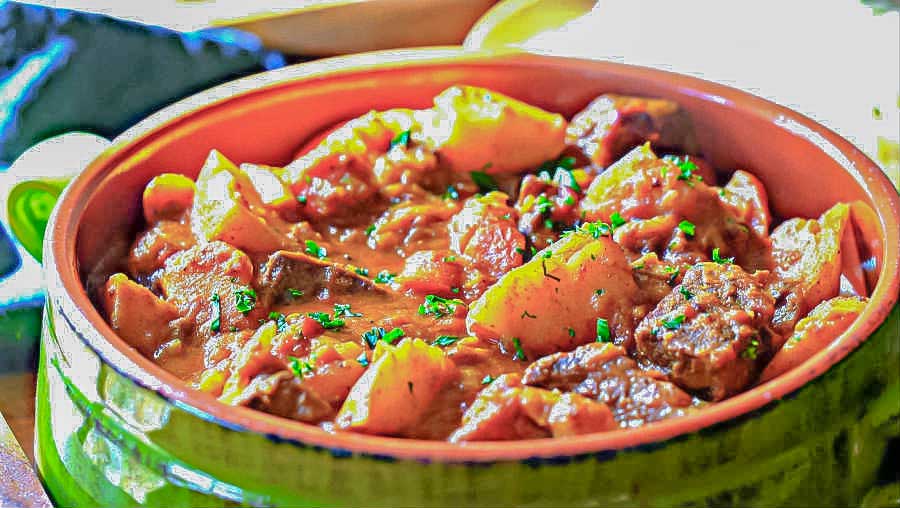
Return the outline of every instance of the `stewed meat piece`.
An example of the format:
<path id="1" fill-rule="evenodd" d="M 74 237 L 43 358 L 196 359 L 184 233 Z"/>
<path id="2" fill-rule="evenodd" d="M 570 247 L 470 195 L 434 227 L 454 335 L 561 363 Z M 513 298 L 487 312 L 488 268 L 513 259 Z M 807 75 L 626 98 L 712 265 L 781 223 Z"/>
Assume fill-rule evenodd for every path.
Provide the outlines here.
<path id="1" fill-rule="evenodd" d="M 637 362 L 627 356 L 625 349 L 609 343 L 595 342 L 581 346 L 570 352 L 559 353 L 543 357 L 529 366 L 523 375 L 523 384 L 545 388 L 572 392 L 603 403 L 610 407 L 620 427 L 634 427 L 673 416 L 681 416 L 693 403 L 693 397 L 667 380 L 665 375 L 658 371 L 641 369 Z"/>
<path id="2" fill-rule="evenodd" d="M 651 311 L 638 326 L 635 333 L 638 358 L 649 365 L 663 369 L 676 384 L 709 400 L 718 401 L 742 390 L 752 383 L 769 357 L 773 334 L 769 324 L 774 312 L 774 299 L 765 289 L 769 276 L 768 272 L 749 274 L 738 266 L 727 262 L 717 263 L 700 263 L 687 271 L 682 282 Z"/>

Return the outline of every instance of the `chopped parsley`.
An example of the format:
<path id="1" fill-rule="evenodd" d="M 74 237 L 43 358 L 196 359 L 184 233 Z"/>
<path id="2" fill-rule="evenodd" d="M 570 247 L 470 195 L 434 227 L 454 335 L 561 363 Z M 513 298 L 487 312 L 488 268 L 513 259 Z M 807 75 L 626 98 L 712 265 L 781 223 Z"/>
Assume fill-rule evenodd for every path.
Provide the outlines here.
<path id="1" fill-rule="evenodd" d="M 665 273 L 669 274 L 667 281 L 668 286 L 674 286 L 676 282 L 677 278 L 680 273 L 680 268 L 672 266 L 665 266 L 663 269 Z"/>
<path id="2" fill-rule="evenodd" d="M 570 170 L 573 169 L 576 162 L 575 158 L 571 156 L 565 156 L 558 159 L 552 159 L 543 163 L 539 166 L 538 171 L 544 171 L 549 172 L 558 169 Z"/>
<path id="3" fill-rule="evenodd" d="M 483 385 L 487 385 L 493 382 L 496 378 L 495 378 L 489 374 L 487 374 L 482 378 L 481 383 Z"/>
<path id="4" fill-rule="evenodd" d="M 674 160 L 675 164 L 679 167 L 680 173 L 677 178 L 680 180 L 689 181 L 693 175 L 693 172 L 698 169 L 697 165 L 686 156 L 684 158 L 684 160 L 677 156 Z"/>
<path id="5" fill-rule="evenodd" d="M 537 318 L 537 316 L 529 313 L 527 310 L 523 310 L 523 312 L 520 317 L 521 319 L 528 318 L 533 318 L 531 319 Z"/>
<path id="6" fill-rule="evenodd" d="M 305 205 L 306 204 L 308 200 L 307 196 L 303 195 L 302 195 L 298 197 L 297 196 L 297 200 L 301 205 Z"/>
<path id="7" fill-rule="evenodd" d="M 734 262 L 734 257 L 722 258 L 720 255 L 720 249 L 716 246 L 712 251 L 712 259 L 715 263 L 720 264 L 729 264 Z"/>
<path id="8" fill-rule="evenodd" d="M 693 299 L 694 295 L 694 294 L 690 292 L 690 291 L 683 287 L 680 287 L 679 290 L 680 294 L 687 300 Z"/>
<path id="9" fill-rule="evenodd" d="M 515 349 L 515 353 L 513 357 L 514 360 L 527 361 L 527 358 L 523 349 L 519 338 L 513 338 L 512 341 Z"/>
<path id="10" fill-rule="evenodd" d="M 458 191 L 453 185 L 447 186 L 447 188 L 443 196 L 444 199 L 460 200 L 460 196 Z"/>
<path id="11" fill-rule="evenodd" d="M 483 171 L 472 171 L 470 174 L 472 181 L 478 186 L 480 191 L 484 193 L 497 190 L 499 188 L 494 178 Z M 484 168 L 489 168 L 489 165 Z"/>
<path id="12" fill-rule="evenodd" d="M 669 330 L 675 330 L 679 328 L 683 324 L 685 320 L 685 316 L 683 314 L 679 314 L 673 318 L 668 320 L 663 321 L 663 327 Z"/>
<path id="13" fill-rule="evenodd" d="M 334 314 L 335 318 L 342 317 L 361 317 L 364 315 L 361 313 L 357 313 L 352 311 L 351 304 L 334 303 Z"/>
<path id="14" fill-rule="evenodd" d="M 376 276 L 374 280 L 375 283 L 388 284 L 393 282 L 397 274 L 392 274 L 385 270 L 381 270 Z"/>
<path id="15" fill-rule="evenodd" d="M 214 318 L 210 325 L 211 332 L 219 332 L 221 328 L 221 311 L 220 298 L 218 294 L 213 294 L 211 298 L 212 305 Z"/>
<path id="16" fill-rule="evenodd" d="M 288 355 L 289 365 L 295 376 L 299 377 L 303 377 L 304 375 L 311 374 L 315 371 L 314 366 L 310 363 L 299 358 Z"/>
<path id="17" fill-rule="evenodd" d="M 257 296 L 255 291 L 251 288 L 242 288 L 234 292 L 236 308 L 240 312 L 245 315 L 249 313 L 255 306 Z"/>
<path id="18" fill-rule="evenodd" d="M 691 222 L 686 220 L 682 220 L 678 225 L 678 227 L 683 233 L 689 237 L 693 237 L 695 234 L 695 225 Z"/>
<path id="19" fill-rule="evenodd" d="M 565 197 L 564 202 L 567 206 L 573 206 L 575 203 L 575 199 L 570 195 L 569 195 Z"/>
<path id="20" fill-rule="evenodd" d="M 452 287 L 451 290 L 452 293 L 456 294 L 460 293 L 460 288 L 458 287 Z"/>
<path id="21" fill-rule="evenodd" d="M 540 194 L 535 203 L 535 207 L 538 212 L 545 216 L 550 214 L 552 210 L 553 206 L 553 202 L 547 198 L 544 194 Z"/>
<path id="22" fill-rule="evenodd" d="M 367 226 L 365 230 L 364 231 L 365 236 L 368 237 L 375 231 L 376 227 L 374 224 L 370 224 L 372 225 Z"/>
<path id="23" fill-rule="evenodd" d="M 576 332 L 575 331 L 573 328 L 569 327 L 568 326 L 567 331 L 568 335 L 571 337 L 575 337 Z"/>
<path id="24" fill-rule="evenodd" d="M 441 335 L 434 340 L 432 344 L 436 346 L 445 347 L 453 344 L 460 339 L 456 336 Z"/>
<path id="25" fill-rule="evenodd" d="M 268 318 L 270 320 L 274 320 L 276 324 L 276 329 L 278 333 L 285 331 L 287 327 L 286 317 L 282 313 L 273 311 L 269 313 Z"/>
<path id="26" fill-rule="evenodd" d="M 602 288 L 599 288 L 594 291 L 594 292 L 597 296 L 601 296 L 606 293 L 606 290 Z"/>
<path id="27" fill-rule="evenodd" d="M 402 145 L 403 147 L 407 147 L 409 142 L 410 134 L 410 130 L 406 130 L 399 133 L 391 140 L 390 144 L 389 149 L 393 149 L 395 146 Z"/>
<path id="28" fill-rule="evenodd" d="M 748 359 L 755 360 L 758 355 L 759 341 L 756 339 L 751 339 L 749 345 L 741 354 L 742 358 Z"/>
<path id="29" fill-rule="evenodd" d="M 611 341 L 611 337 L 609 324 L 607 320 L 603 318 L 598 318 L 596 322 L 596 342 L 607 343 Z"/>
<path id="30" fill-rule="evenodd" d="M 299 298 L 303 296 L 304 292 L 300 290 L 294 288 L 290 288 L 288 289 L 287 290 L 288 294 L 293 298 Z"/>
<path id="31" fill-rule="evenodd" d="M 544 225 L 546 228 L 551 230 L 554 229 L 555 225 L 554 221 L 551 219 L 545 219 L 544 221 Z"/>
<path id="32" fill-rule="evenodd" d="M 456 256 L 451 255 L 449 256 L 444 256 L 442 259 L 443 262 L 455 262 L 456 260 Z"/>
<path id="33" fill-rule="evenodd" d="M 380 340 L 390 344 L 405 335 L 403 330 L 399 328 L 395 328 L 388 332 L 383 327 L 374 327 L 361 335 L 363 339 L 370 349 L 374 349 L 378 341 Z"/>
<path id="34" fill-rule="evenodd" d="M 609 224 L 602 222 L 588 222 L 581 227 L 580 230 L 590 234 L 593 238 L 597 239 L 603 236 L 609 236 L 612 232 L 612 228 Z"/>
<path id="35" fill-rule="evenodd" d="M 446 299 L 432 294 L 426 295 L 424 303 L 419 306 L 418 311 L 419 315 L 427 316 L 431 315 L 438 319 L 455 313 L 457 305 L 462 305 L 465 303 L 458 299 Z"/>
<path id="36" fill-rule="evenodd" d="M 614 229 L 618 228 L 626 223 L 626 221 L 619 212 L 613 212 L 610 217 L 610 226 Z"/>
<path id="37" fill-rule="evenodd" d="M 310 240 L 306 240 L 305 243 L 306 246 L 304 251 L 307 253 L 320 259 L 324 259 L 327 255 L 327 252 L 325 248 L 321 247 L 314 241 Z"/>
<path id="38" fill-rule="evenodd" d="M 345 325 L 345 321 L 339 318 L 336 311 L 334 319 L 330 314 L 323 312 L 311 312 L 306 315 L 308 316 L 320 324 L 326 329 L 339 329 Z M 337 310 L 337 305 L 335 305 L 335 309 Z"/>
<path id="39" fill-rule="evenodd" d="M 355 269 L 354 267 L 354 272 L 359 275 L 367 277 L 368 275 L 369 277 L 369 270 L 366 268 L 360 267 L 356 267 Z"/>

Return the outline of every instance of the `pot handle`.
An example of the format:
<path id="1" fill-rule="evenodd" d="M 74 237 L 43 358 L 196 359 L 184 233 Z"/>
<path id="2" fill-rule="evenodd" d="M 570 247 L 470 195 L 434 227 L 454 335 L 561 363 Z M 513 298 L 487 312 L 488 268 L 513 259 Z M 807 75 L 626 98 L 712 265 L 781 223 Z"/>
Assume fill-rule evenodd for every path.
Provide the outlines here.
<path id="1" fill-rule="evenodd" d="M 106 138 L 83 132 L 72 132 L 44 140 L 25 151 L 2 176 L 0 192 L 8 188 L 8 194 L 0 197 L 0 203 L 5 200 L 7 204 L 1 208 L 5 221 L 13 235 L 25 250 L 38 261 L 42 261 L 42 246 L 44 234 L 51 213 L 59 196 L 70 180 L 79 173 L 92 160 L 110 145 Z"/>

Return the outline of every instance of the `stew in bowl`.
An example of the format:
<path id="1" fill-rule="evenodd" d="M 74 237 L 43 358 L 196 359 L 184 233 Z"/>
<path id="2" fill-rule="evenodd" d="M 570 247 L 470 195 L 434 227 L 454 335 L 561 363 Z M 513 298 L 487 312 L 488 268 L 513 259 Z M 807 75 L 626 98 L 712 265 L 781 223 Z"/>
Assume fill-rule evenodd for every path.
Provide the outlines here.
<path id="1" fill-rule="evenodd" d="M 285 167 L 234 162 L 213 149 L 195 180 L 174 172 L 158 174 L 145 187 L 142 200 L 144 223 L 124 258 L 95 270 L 94 297 L 112 328 L 130 345 L 195 388 L 227 404 L 244 406 L 335 431 L 457 442 L 558 437 L 631 428 L 700 411 L 801 364 L 843 332 L 864 308 L 871 290 L 872 255 L 858 238 L 872 212 L 861 202 L 837 203 L 817 218 L 773 217 L 765 188 L 750 168 L 714 168 L 700 152 L 690 116 L 673 100 L 603 94 L 570 119 L 485 88 L 457 84 L 436 95 L 432 108 L 376 110 L 347 122 L 307 143 Z"/>

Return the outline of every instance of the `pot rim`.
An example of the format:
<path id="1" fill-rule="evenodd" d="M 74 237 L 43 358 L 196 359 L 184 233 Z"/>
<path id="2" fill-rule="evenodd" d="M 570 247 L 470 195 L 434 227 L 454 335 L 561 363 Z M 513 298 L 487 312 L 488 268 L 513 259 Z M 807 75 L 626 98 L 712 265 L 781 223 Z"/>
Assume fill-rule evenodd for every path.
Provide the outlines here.
<path id="1" fill-rule="evenodd" d="M 52 215 L 44 247 L 44 270 L 49 302 L 83 342 L 116 371 L 198 417 L 236 431 L 260 433 L 273 440 L 355 454 L 433 462 L 472 463 L 567 457 L 638 447 L 662 442 L 749 414 L 802 388 L 850 354 L 885 321 L 897 302 L 900 279 L 900 197 L 879 166 L 848 141 L 810 118 L 751 94 L 726 86 L 668 71 L 613 62 L 533 54 L 516 50 L 466 51 L 454 46 L 363 53 L 300 64 L 236 80 L 198 93 L 161 110 L 124 132 L 65 189 Z M 91 192 L 111 171 L 163 137 L 175 126 L 198 121 L 225 103 L 249 106 L 259 97 L 295 83 L 407 67 L 452 66 L 456 64 L 517 67 L 527 66 L 587 66 L 650 80 L 664 80 L 675 83 L 684 91 L 724 104 L 744 109 L 786 128 L 816 145 L 839 163 L 869 194 L 884 234 L 881 276 L 864 311 L 847 331 L 798 367 L 778 377 L 696 413 L 634 428 L 570 437 L 497 442 L 450 443 L 327 431 L 317 426 L 296 422 L 250 409 L 225 405 L 209 394 L 189 388 L 183 381 L 143 356 L 118 338 L 90 301 L 78 273 L 75 245 L 79 224 Z"/>

